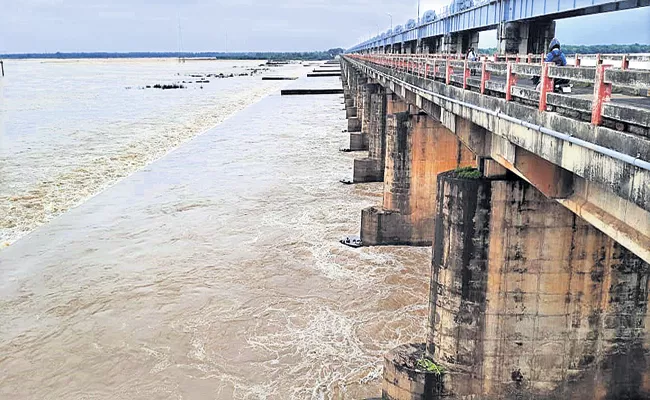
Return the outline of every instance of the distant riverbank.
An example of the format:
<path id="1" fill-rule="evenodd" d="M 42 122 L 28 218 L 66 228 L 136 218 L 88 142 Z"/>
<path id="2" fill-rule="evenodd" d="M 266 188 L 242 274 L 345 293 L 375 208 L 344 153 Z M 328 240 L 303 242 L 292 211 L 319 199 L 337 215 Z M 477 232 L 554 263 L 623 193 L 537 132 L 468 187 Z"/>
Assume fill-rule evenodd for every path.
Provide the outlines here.
<path id="1" fill-rule="evenodd" d="M 9 59 L 92 59 L 99 58 L 103 59 L 148 58 L 168 58 L 191 59 L 246 60 L 258 60 L 262 59 L 279 60 L 288 60 L 307 61 L 332 59 L 337 55 L 343 53 L 344 49 L 339 48 L 323 51 L 297 52 L 76 52 L 38 53 L 0 54 L 0 58 Z"/>

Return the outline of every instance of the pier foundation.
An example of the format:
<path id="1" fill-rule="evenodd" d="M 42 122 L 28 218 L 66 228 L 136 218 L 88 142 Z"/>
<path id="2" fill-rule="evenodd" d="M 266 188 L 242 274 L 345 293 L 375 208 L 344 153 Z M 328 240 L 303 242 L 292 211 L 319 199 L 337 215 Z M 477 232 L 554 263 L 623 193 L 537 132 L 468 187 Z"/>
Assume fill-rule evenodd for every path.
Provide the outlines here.
<path id="1" fill-rule="evenodd" d="M 411 111 L 394 113 L 386 117 L 386 154 L 384 174 L 384 192 L 382 207 L 372 207 L 362 210 L 361 223 L 361 240 L 364 245 L 407 245 L 426 246 L 432 244 L 436 189 L 436 177 L 440 172 L 475 164 L 475 157 L 453 134 L 439 122 L 425 114 L 418 113 L 412 106 Z"/>
<path id="2" fill-rule="evenodd" d="M 465 178 L 454 172 L 439 175 L 432 267 L 427 355 L 445 367 L 444 391 L 459 398 L 498 399 L 638 399 L 650 397 L 650 373 L 648 369 L 648 351 L 643 344 L 646 338 L 648 279 L 650 266 L 526 182 L 518 179 Z"/>
<path id="3" fill-rule="evenodd" d="M 357 183 L 368 182 L 379 182 L 384 180 L 384 175 L 386 148 L 386 116 L 394 113 L 406 111 L 408 107 L 405 102 L 392 92 L 388 93 L 379 86 L 377 92 L 371 96 L 368 126 L 368 157 L 354 160 L 353 182 Z"/>
<path id="4" fill-rule="evenodd" d="M 368 149 L 368 133 L 370 121 L 371 109 L 371 98 L 379 90 L 379 85 L 370 83 L 364 83 L 359 86 L 356 99 L 357 103 L 356 112 L 356 118 L 359 120 L 358 125 L 358 130 L 349 130 L 350 134 L 350 145 L 349 147 L 351 151 L 362 151 Z"/>

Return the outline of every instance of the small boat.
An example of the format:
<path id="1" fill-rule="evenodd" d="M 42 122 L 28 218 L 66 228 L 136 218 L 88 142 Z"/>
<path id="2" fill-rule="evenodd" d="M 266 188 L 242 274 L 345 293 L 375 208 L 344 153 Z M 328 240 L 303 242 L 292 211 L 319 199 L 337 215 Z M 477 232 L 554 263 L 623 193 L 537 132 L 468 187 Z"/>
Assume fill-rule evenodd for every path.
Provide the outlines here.
<path id="1" fill-rule="evenodd" d="M 341 179 L 340 182 L 344 184 L 349 185 L 353 184 L 353 181 L 346 179 Z"/>
<path id="2" fill-rule="evenodd" d="M 362 243 L 360 237 L 356 236 L 346 236 L 345 238 L 340 240 L 340 243 L 345 245 L 351 247 L 355 248 L 362 247 Z"/>
<path id="3" fill-rule="evenodd" d="M 339 151 L 342 152 L 351 152 L 352 150 L 348 148 L 340 148 Z"/>

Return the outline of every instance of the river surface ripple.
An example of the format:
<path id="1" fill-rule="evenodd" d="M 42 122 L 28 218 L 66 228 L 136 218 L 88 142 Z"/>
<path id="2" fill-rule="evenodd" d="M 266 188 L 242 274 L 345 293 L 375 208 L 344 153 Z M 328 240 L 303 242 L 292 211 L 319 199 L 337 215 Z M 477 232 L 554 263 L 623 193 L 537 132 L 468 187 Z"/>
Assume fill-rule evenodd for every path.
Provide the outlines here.
<path id="1" fill-rule="evenodd" d="M 341 236 L 358 231 L 360 209 L 380 202 L 381 184 L 342 185 L 337 181 L 349 174 L 355 154 L 337 152 L 347 141 L 342 96 L 278 96 L 277 91 L 47 224 L 0 252 L 0 399 L 360 399 L 379 396 L 382 354 L 399 344 L 423 340 L 426 322 L 430 248 L 389 247 L 350 249 L 336 242 Z M 341 87 L 337 78 L 302 79 L 290 85 Z"/>

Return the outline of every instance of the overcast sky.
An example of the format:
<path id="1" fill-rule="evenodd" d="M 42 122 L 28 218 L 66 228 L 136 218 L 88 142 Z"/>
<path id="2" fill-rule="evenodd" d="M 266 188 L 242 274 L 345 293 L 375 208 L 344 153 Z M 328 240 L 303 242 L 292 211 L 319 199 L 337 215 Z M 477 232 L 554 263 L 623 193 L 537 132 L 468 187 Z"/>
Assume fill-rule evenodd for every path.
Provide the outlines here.
<path id="1" fill-rule="evenodd" d="M 393 25 L 404 24 L 408 19 L 417 17 L 417 1 L 388 0 L 103 0 L 3 0 L 0 9 L 0 53 L 98 51 L 176 51 L 179 47 L 178 25 L 180 20 L 183 51 L 225 51 L 266 51 L 302 51 L 351 46 L 390 27 L 389 12 L 393 17 Z M 564 44 L 628 43 L 650 43 L 650 7 L 639 9 L 558 21 L 556 34 Z M 429 9 L 438 9 L 450 1 L 422 0 L 421 13 Z M 493 31 L 481 35 L 481 47 L 494 46 L 497 40 Z"/>

